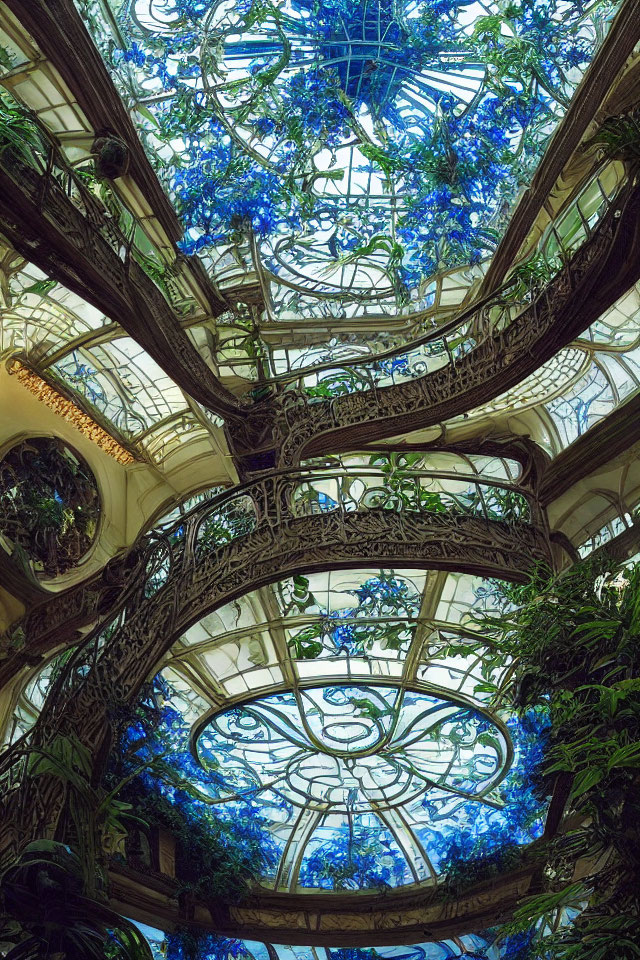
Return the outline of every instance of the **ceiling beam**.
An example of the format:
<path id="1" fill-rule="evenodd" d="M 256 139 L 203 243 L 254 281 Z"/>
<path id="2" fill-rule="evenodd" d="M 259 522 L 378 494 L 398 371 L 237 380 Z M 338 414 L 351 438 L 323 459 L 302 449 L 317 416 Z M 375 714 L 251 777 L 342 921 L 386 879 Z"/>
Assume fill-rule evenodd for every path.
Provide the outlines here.
<path id="1" fill-rule="evenodd" d="M 533 176 L 531 183 L 517 205 L 504 235 L 492 259 L 482 286 L 482 296 L 498 288 L 512 266 L 536 219 L 552 191 L 566 164 L 579 145 L 593 120 L 595 115 L 640 39 L 640 0 L 624 0 L 602 44 L 596 53 L 572 99 L 569 108 L 550 139 L 544 155 Z"/>
<path id="2" fill-rule="evenodd" d="M 98 136 L 107 130 L 125 142 L 129 152 L 129 173 L 151 205 L 159 221 L 171 240 L 176 243 L 183 236 L 183 228 L 171 203 L 165 194 L 145 154 L 137 132 L 96 46 L 71 0 L 4 0 L 18 20 L 29 32 L 44 55 L 57 69 Z"/>
<path id="3" fill-rule="evenodd" d="M 579 437 L 561 452 L 549 465 L 543 474 L 539 489 L 539 498 L 542 506 L 547 507 L 569 490 L 572 486 L 612 461 L 640 441 L 640 393 L 637 394 L 621 404 L 613 411 Z"/>
<path id="4" fill-rule="evenodd" d="M 112 224 L 101 222 L 101 212 L 97 200 L 91 212 L 93 222 L 71 201 L 53 176 L 40 173 L 6 148 L 0 156 L 0 231 L 19 254 L 122 326 L 181 388 L 198 402 L 222 417 L 243 417 L 247 408 L 223 386 L 183 330 L 177 316 L 159 288 L 123 246 L 116 252 L 117 238 Z"/>

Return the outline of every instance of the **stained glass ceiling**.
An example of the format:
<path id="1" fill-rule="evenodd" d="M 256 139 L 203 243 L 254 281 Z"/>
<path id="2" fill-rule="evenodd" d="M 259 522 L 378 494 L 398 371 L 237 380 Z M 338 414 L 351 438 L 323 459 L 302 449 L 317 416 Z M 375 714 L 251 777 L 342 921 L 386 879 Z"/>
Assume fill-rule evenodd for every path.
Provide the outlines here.
<path id="1" fill-rule="evenodd" d="M 195 820 L 210 817 L 232 822 L 260 842 L 264 857 L 261 884 L 279 890 L 357 891 L 439 882 L 462 857 L 490 855 L 508 847 L 527 845 L 540 835 L 547 803 L 533 790 L 533 777 L 543 754 L 546 717 L 532 714 L 518 721 L 499 707 L 499 688 L 509 671 L 509 661 L 486 663 L 487 645 L 476 619 L 496 608 L 495 585 L 476 576 L 429 571 L 361 569 L 290 578 L 250 593 L 201 619 L 175 644 L 154 684 L 162 719 L 159 735 L 135 754 L 143 761 L 158 753 L 169 757 L 177 777 L 148 784 Z M 32 725 L 50 680 L 54 660 L 27 686 L 8 736 L 13 739 Z M 139 731 L 134 726 L 131 737 L 139 743 Z"/>
<path id="2" fill-rule="evenodd" d="M 417 311 L 434 304 L 434 276 L 458 267 L 451 285 L 462 293 L 477 280 L 575 87 L 605 30 L 611 6 L 605 3 L 350 2 L 346 0 L 245 0 L 239 3 L 174 0 L 114 3 L 114 19 L 95 33 L 127 103 L 135 111 L 147 150 L 185 223 L 183 249 L 201 256 L 215 278 L 256 273 L 270 319 Z M 485 666 L 486 645 L 472 617 L 492 607 L 492 585 L 467 575 L 366 570 L 298 577 L 261 590 L 197 622 L 174 647 L 157 682 L 174 760 L 208 810 L 264 831 L 269 863 L 262 882 L 278 890 L 353 890 L 438 882 L 452 862 L 508 843 L 526 845 L 540 835 L 546 805 L 531 787 L 545 724 L 543 716 L 519 725 L 499 708 L 500 673 Z M 7 350 L 30 339 L 21 309 L 53 339 L 35 343 L 56 377 L 70 385 L 123 435 L 144 442 L 186 412 L 188 400 L 123 333 L 102 337 L 106 322 L 50 288 L 33 292 L 25 275 L 25 298 L 7 309 Z M 640 384 L 637 350 L 637 291 L 632 291 L 585 336 L 535 377 L 531 403 L 545 401 L 562 446 Z M 468 937 L 464 943 L 430 944 L 423 956 L 452 956 L 485 944 Z M 465 483 L 449 476 L 446 487 L 465 494 Z M 501 402 L 510 411 L 517 405 L 513 393 Z M 501 461 L 507 480 L 518 468 Z M 520 407 L 531 402 L 520 384 Z"/>
<path id="3" fill-rule="evenodd" d="M 254 268 L 260 276 L 272 317 L 349 315 L 374 303 L 379 313 L 424 306 L 429 280 L 437 270 L 459 265 L 479 264 L 494 251 L 521 187 L 528 182 L 550 136 L 605 31 L 612 4 L 599 0 L 586 4 L 552 0 L 494 0 L 482 4 L 465 0 L 241 0 L 112 0 L 113 23 L 91 17 L 92 28 L 124 96 L 137 118 L 147 150 L 185 224 L 184 250 L 199 253 L 214 271 Z"/>
<path id="4" fill-rule="evenodd" d="M 546 719 L 541 715 L 518 722 L 497 707 L 497 692 L 509 664 L 485 666 L 486 643 L 473 619 L 495 606 L 494 587 L 481 578 L 463 574 L 373 569 L 323 573 L 289 579 L 251 593 L 199 621 L 176 643 L 156 683 L 165 723 L 159 747 L 173 755 L 177 769 L 190 778 L 192 814 L 219 817 L 262 831 L 265 862 L 261 883 L 278 890 L 354 890 L 436 882 L 462 854 L 484 855 L 506 843 L 524 846 L 540 835 L 546 803 L 533 792 L 531 778 L 541 757 Z M 172 791 L 157 785 L 164 795 L 181 803 Z"/>
<path id="5" fill-rule="evenodd" d="M 342 948 L 280 945 L 246 940 L 235 940 L 211 935 L 203 937 L 199 945 L 199 960 L 227 960 L 232 957 L 238 960 L 508 960 L 519 955 L 530 945 L 533 938 L 531 933 L 517 934 L 498 940 L 494 929 L 480 933 L 454 937 L 450 939 L 396 947 Z M 178 938 L 143 924 L 135 923 L 150 944 L 154 960 L 182 960 Z M 556 926 L 571 923 L 575 918 L 576 910 L 568 909 L 556 918 L 550 918 L 549 922 L 540 924 L 539 933 L 543 935 L 551 930 L 555 919 Z"/>
<path id="6" fill-rule="evenodd" d="M 333 288 L 309 300 L 309 287 L 288 287 L 276 272 L 264 271 L 265 251 L 272 241 L 253 226 L 249 238 L 245 232 L 201 247 L 200 253 L 220 282 L 255 283 L 258 272 L 264 296 L 259 306 L 230 312 L 225 318 L 188 320 L 189 336 L 231 389 L 243 393 L 258 379 L 279 377 L 285 385 L 299 381 L 311 395 L 330 396 L 371 385 L 403 382 L 445 363 L 447 352 L 435 343 L 380 364 L 370 363 L 369 355 L 398 345 L 450 317 L 477 283 L 485 263 L 460 265 L 419 282 L 419 297 L 401 306 L 397 298 L 362 300 L 352 287 L 346 299 Z M 191 175 L 188 149 L 180 154 L 162 132 L 164 123 L 196 124 L 188 143 L 203 135 L 211 147 L 214 129 L 234 116 L 226 78 L 215 87 L 215 98 L 226 97 L 223 110 L 211 105 L 202 77 L 185 77 L 190 55 L 185 44 L 199 37 L 213 43 L 212 23 L 226 38 L 214 54 L 223 60 L 227 49 L 235 53 L 227 74 L 239 82 L 237 97 L 273 106 L 272 92 L 258 98 L 251 70 L 242 78 L 236 54 L 243 41 L 240 34 L 225 33 L 232 20 L 250 35 L 269 35 L 271 45 L 281 40 L 275 25 L 290 31 L 290 62 L 273 84 L 310 73 L 300 45 L 315 21 L 304 3 L 295 15 L 281 4 L 282 24 L 269 4 L 251 21 L 251 6 L 229 9 L 221 5 L 113 4 L 113 18 L 103 18 L 104 6 L 83 5 L 91 33 L 102 50 L 139 125 L 150 156 L 167 185 L 174 177 Z M 114 325 L 86 304 L 71 303 L 72 314 L 62 334 L 59 312 L 70 301 L 68 292 L 58 292 L 31 266 L 11 280 L 16 289 L 13 305 L 3 311 L 3 353 L 24 350 L 31 366 L 71 388 L 105 425 L 128 442 L 141 443 L 156 462 L 177 446 L 179 432 L 204 443 L 214 424 Z M 623 357 L 615 337 L 605 344 L 597 323 L 586 336 L 591 343 L 569 346 L 523 384 L 466 416 L 466 423 L 538 406 L 539 416 L 527 415 L 524 429 L 555 454 L 636 388 L 635 359 Z M 477 43 L 490 15 L 501 21 L 494 43 L 505 57 L 516 35 L 531 45 L 542 28 L 542 5 L 528 4 L 478 9 L 473 3 L 439 10 L 436 20 L 450 26 L 455 12 L 459 15 L 458 43 L 466 48 Z M 562 49 L 582 50 L 584 63 L 564 71 L 567 99 L 605 30 L 612 7 L 601 3 L 587 5 L 580 14 L 572 4 L 543 6 L 554 31 L 565 31 Z M 603 194 L 614 193 L 621 176 L 613 163 L 586 184 L 586 194 L 553 225 L 571 244 L 580 242 L 582 219 L 591 220 Z M 482 68 L 484 80 L 469 106 L 495 96 L 497 66 L 488 60 Z M 359 110 L 371 110 L 373 74 L 360 82 Z M 541 129 L 541 144 L 566 105 L 548 101 L 549 115 Z M 257 151 L 263 142 L 235 118 L 232 131 Z M 412 33 L 425 19 L 427 6 L 413 4 L 405 18 Z M 17 288 L 32 289 L 34 281 L 47 285 L 39 308 Z M 233 157 L 240 156 L 241 145 L 224 130 L 215 143 L 233 145 Z M 450 116 L 471 123 L 468 109 L 459 101 Z M 477 62 L 447 62 L 447 70 L 476 70 Z M 537 76 L 526 87 L 548 98 Z M 276 241 L 289 243 L 294 235 L 281 226 Z M 235 186 L 236 200 L 249 202 L 250 191 Z M 590 401 L 583 405 L 576 391 L 587 383 Z M 213 167 L 198 167 L 206 191 L 213 181 L 205 176 Z M 333 367 L 342 360 L 352 363 L 362 356 L 362 367 Z M 317 57 L 330 54 L 319 32 Z M 367 296 L 377 296 L 371 274 L 366 284 Z M 316 180 L 308 193 L 319 210 Z M 428 116 L 438 117 L 441 104 L 436 98 Z M 309 225 L 311 246 L 315 245 L 320 231 Z M 341 83 L 349 85 L 355 74 L 343 72 Z M 627 351 L 635 350 L 635 335 L 631 331 Z M 349 150 L 361 150 L 355 134 Z M 552 42 L 543 54 L 549 67 Z M 271 49 L 263 36 L 260 49 Z M 362 46 L 351 42 L 358 57 Z M 251 157 L 244 183 L 253 169 Z M 388 16 L 400 16 L 395 5 Z"/>

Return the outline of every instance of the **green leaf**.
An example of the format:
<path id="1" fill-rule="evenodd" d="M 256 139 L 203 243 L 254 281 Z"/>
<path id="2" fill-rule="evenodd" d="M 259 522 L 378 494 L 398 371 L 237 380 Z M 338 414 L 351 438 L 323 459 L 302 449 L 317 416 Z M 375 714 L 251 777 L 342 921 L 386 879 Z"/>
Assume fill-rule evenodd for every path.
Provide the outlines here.
<path id="1" fill-rule="evenodd" d="M 610 770 L 616 767 L 640 767 L 640 742 L 635 742 L 621 747 L 609 758 L 608 765 L 608 769 Z"/>
<path id="2" fill-rule="evenodd" d="M 389 708 L 384 709 L 379 707 L 367 698 L 349 698 L 349 702 L 360 711 L 360 715 L 375 720 L 387 715 L 392 712 Z"/>
<path id="3" fill-rule="evenodd" d="M 576 775 L 571 791 L 572 798 L 575 799 L 585 794 L 600 782 L 603 776 L 603 771 L 596 768 L 588 768 L 581 771 Z"/>
<path id="4" fill-rule="evenodd" d="M 136 106 L 136 111 L 148 121 L 153 124 L 156 128 L 161 129 L 161 125 L 158 120 L 155 116 L 149 109 L 146 105 L 139 103 Z"/>
<path id="5" fill-rule="evenodd" d="M 22 292 L 23 294 L 30 293 L 40 295 L 46 295 L 49 291 L 57 286 L 57 280 L 45 279 L 36 281 L 27 287 L 23 288 Z"/>

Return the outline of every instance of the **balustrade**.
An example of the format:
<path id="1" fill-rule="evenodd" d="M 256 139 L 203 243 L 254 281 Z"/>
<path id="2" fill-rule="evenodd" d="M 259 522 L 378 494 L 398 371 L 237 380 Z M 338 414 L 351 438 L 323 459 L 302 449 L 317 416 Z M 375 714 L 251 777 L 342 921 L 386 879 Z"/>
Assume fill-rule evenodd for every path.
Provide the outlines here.
<path id="1" fill-rule="evenodd" d="M 21 113 L 24 128 L 31 134 L 25 146 L 17 136 L 3 136 L 0 153 L 0 223 L 4 234 L 21 255 L 116 321 L 148 352 L 150 356 L 194 398 L 215 412 L 230 416 L 242 416 L 242 405 L 220 382 L 187 336 L 178 318 L 189 301 L 172 270 L 155 261 L 147 246 L 142 251 L 143 235 L 137 224 L 107 190 L 103 203 L 97 194 L 102 185 L 92 172 L 75 170 L 65 161 L 55 140 L 27 112 Z"/>
<path id="2" fill-rule="evenodd" d="M 343 365 L 326 375 L 339 378 L 339 390 L 321 389 L 327 396 L 309 396 L 304 389 L 284 389 L 271 404 L 255 410 L 269 419 L 276 464 L 281 468 L 294 466 L 303 458 L 362 447 L 366 443 L 437 424 L 489 402 L 525 379 L 602 315 L 640 276 L 640 260 L 629 256 L 639 230 L 640 189 L 633 176 L 600 203 L 590 193 L 590 203 L 577 217 L 580 229 L 567 228 L 568 244 L 577 243 L 576 236 L 585 238 L 574 253 L 563 253 L 557 227 L 550 228 L 543 248 L 553 259 L 561 250 L 564 263 L 550 281 L 544 270 L 536 278 L 531 261 L 512 276 L 504 288 L 422 341 L 421 349 L 435 352 L 413 357 L 399 351 L 366 364 Z M 250 444 L 237 435 L 229 435 L 239 454 L 245 454 L 247 471 L 252 468 Z M 448 339 L 455 327 L 457 339 Z"/>
<path id="3" fill-rule="evenodd" d="M 447 322 L 434 324 L 435 328 L 412 342 L 364 360 L 356 358 L 338 363 L 324 362 L 274 377 L 267 382 L 280 385 L 286 390 L 299 390 L 311 398 L 334 397 L 370 389 L 398 384 L 429 374 L 447 365 L 453 366 L 464 356 L 508 327 L 540 294 L 546 285 L 568 261 L 572 254 L 591 239 L 596 228 L 621 192 L 626 181 L 623 164 L 609 161 L 598 170 L 547 228 L 527 260 L 514 269 L 503 285 L 488 298 L 472 305 Z"/>
<path id="4" fill-rule="evenodd" d="M 50 697 L 47 723 L 62 721 L 77 691 L 95 667 L 91 698 L 96 697 L 101 683 L 120 688 L 119 696 L 128 698 L 183 630 L 206 611 L 290 572 L 370 562 L 392 566 L 396 560 L 413 566 L 473 570 L 510 579 L 524 577 L 535 563 L 549 560 L 548 543 L 534 499 L 515 484 L 426 469 L 388 470 L 378 467 L 334 467 L 278 473 L 248 483 L 203 502 L 168 525 L 145 536 L 136 546 L 135 574 L 122 585 L 110 619 L 98 625 L 77 650 Z M 64 604 L 70 602 L 75 613 L 79 600 L 73 591 L 67 602 L 64 595 L 52 600 L 51 618 L 64 625 Z M 87 602 L 94 608 L 98 584 L 87 586 Z"/>

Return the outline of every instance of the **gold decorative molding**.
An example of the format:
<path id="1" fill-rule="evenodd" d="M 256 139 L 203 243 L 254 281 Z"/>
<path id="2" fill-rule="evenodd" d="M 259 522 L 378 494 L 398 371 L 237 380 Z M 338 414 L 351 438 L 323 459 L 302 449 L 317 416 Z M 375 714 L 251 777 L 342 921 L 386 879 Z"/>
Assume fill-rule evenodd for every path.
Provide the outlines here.
<path id="1" fill-rule="evenodd" d="M 72 401 L 64 396 L 37 374 L 17 360 L 12 360 L 8 367 L 10 375 L 16 376 L 19 382 L 56 414 L 71 424 L 106 453 L 120 463 L 125 465 L 135 462 L 135 457 Z"/>

